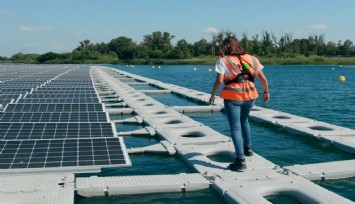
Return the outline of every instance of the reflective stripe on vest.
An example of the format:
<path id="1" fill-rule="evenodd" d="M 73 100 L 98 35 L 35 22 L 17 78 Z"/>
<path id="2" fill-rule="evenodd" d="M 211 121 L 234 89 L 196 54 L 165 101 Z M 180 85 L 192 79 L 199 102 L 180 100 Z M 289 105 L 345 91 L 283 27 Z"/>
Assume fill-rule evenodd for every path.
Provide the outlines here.
<path id="1" fill-rule="evenodd" d="M 251 56 L 250 56 L 252 60 L 253 64 L 254 72 L 254 76 L 253 74 L 254 80 L 257 76 L 258 70 L 257 66 L 257 62 L 255 58 Z"/>
<path id="2" fill-rule="evenodd" d="M 235 91 L 240 92 L 248 92 L 256 90 L 256 89 L 255 85 L 254 87 L 244 88 L 238 88 L 228 87 L 224 87 L 223 90 Z"/>
<path id="3" fill-rule="evenodd" d="M 254 83 L 250 81 L 245 81 L 247 82 L 236 83 L 232 83 L 228 85 L 225 86 L 221 92 L 220 97 L 224 99 L 233 100 L 249 100 L 254 99 L 258 97 L 258 93 Z M 226 65 L 233 75 L 233 76 L 230 77 L 224 76 L 224 81 L 228 81 L 233 79 L 242 71 L 237 67 L 241 65 L 237 56 L 233 57 L 226 56 L 222 58 L 222 59 Z M 243 63 L 244 61 L 247 63 L 252 66 L 251 73 L 251 75 L 255 78 L 257 75 L 257 62 L 255 58 L 249 55 L 247 56 L 251 58 L 249 60 L 245 59 L 243 59 Z"/>

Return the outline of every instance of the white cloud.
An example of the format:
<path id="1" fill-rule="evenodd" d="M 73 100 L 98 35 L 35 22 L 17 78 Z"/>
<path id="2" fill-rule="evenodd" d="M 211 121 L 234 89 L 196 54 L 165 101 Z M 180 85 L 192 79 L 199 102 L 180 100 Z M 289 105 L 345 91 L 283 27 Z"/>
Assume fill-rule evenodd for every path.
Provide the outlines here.
<path id="1" fill-rule="evenodd" d="M 3 12 L 0 11 L 0 16 L 3 16 L 8 19 L 12 20 L 16 20 L 16 18 L 17 18 L 15 14 L 14 14 Z"/>
<path id="2" fill-rule="evenodd" d="M 76 36 L 80 36 L 83 35 L 79 32 L 74 32 L 73 34 Z"/>
<path id="3" fill-rule="evenodd" d="M 216 28 L 214 27 L 208 27 L 206 28 L 201 32 L 206 33 L 217 33 L 218 32 Z"/>
<path id="4" fill-rule="evenodd" d="M 26 47 L 40 47 L 40 44 L 38 43 L 24 43 L 23 46 Z"/>
<path id="5" fill-rule="evenodd" d="M 315 24 L 308 27 L 315 30 L 325 30 L 329 28 L 329 26 L 325 24 Z"/>
<path id="6" fill-rule="evenodd" d="M 26 32 L 47 32 L 53 30 L 49 27 L 45 26 L 37 26 L 39 27 L 33 26 L 21 26 L 17 28 L 20 30 Z"/>

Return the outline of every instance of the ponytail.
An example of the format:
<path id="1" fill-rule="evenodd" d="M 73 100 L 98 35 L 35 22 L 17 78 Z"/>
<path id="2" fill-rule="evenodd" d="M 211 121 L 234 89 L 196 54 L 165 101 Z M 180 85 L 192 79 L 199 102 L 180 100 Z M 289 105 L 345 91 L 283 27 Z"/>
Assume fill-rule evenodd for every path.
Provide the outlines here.
<path id="1" fill-rule="evenodd" d="M 239 55 L 244 54 L 244 49 L 236 37 L 232 36 L 228 36 L 228 37 L 224 39 L 220 47 L 221 56 L 229 55 L 233 54 L 237 54 Z"/>

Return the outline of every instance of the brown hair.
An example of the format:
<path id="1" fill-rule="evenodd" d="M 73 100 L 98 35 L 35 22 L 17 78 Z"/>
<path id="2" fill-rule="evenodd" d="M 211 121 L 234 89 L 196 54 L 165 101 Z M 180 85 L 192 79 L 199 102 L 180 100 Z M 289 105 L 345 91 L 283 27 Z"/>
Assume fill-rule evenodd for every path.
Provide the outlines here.
<path id="1" fill-rule="evenodd" d="M 228 37 L 224 39 L 220 47 L 221 56 L 229 55 L 234 54 L 244 54 L 244 49 L 236 37 L 232 36 L 228 36 Z"/>

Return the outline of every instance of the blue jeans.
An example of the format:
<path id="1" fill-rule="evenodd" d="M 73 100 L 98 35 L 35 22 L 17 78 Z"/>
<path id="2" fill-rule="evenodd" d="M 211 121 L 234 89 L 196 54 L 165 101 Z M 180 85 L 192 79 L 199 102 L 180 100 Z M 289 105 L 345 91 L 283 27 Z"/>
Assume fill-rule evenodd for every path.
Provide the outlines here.
<path id="1" fill-rule="evenodd" d="M 239 158 L 244 157 L 244 150 L 243 146 L 251 146 L 250 125 L 249 127 L 248 117 L 251 110 L 255 103 L 255 99 L 251 100 L 245 101 L 227 100 L 224 100 L 224 106 L 230 126 L 231 135 L 235 148 L 236 152 L 236 156 Z"/>

